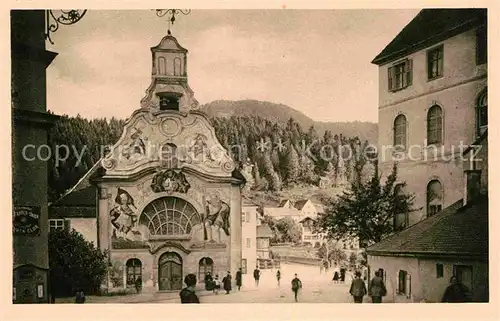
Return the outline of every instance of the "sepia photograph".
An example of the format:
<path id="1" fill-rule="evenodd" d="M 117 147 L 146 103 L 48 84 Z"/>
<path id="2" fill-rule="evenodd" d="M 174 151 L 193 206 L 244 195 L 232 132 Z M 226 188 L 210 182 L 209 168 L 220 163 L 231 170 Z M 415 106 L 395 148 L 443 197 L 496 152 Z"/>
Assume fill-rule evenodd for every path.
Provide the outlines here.
<path id="1" fill-rule="evenodd" d="M 488 166 L 488 8 L 343 9 L 294 10 L 284 4 L 278 9 L 156 9 L 128 10 L 68 9 L 10 9 L 12 192 L 12 304 L 109 304 L 346 303 L 350 304 L 435 303 L 486 303 L 490 301 Z"/>

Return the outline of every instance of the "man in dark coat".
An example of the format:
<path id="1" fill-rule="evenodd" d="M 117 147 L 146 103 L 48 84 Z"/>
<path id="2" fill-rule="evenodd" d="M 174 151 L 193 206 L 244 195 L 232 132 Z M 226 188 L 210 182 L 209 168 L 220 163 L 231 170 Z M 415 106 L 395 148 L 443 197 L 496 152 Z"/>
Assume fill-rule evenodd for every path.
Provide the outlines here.
<path id="1" fill-rule="evenodd" d="M 181 304 L 182 303 L 200 303 L 198 298 L 195 292 L 195 287 L 197 282 L 196 275 L 192 274 L 187 274 L 184 280 L 186 287 L 180 291 Z"/>
<path id="2" fill-rule="evenodd" d="M 294 293 L 295 302 L 298 302 L 298 292 L 302 287 L 302 283 L 300 279 L 298 277 L 296 273 L 295 276 L 293 280 L 291 282 L 292 286 L 292 290 Z"/>
<path id="3" fill-rule="evenodd" d="M 372 298 L 372 303 L 382 303 L 382 297 L 386 295 L 386 288 L 383 280 L 381 276 L 381 272 L 376 270 L 375 274 L 370 283 L 369 291 L 370 293 L 369 294 Z"/>
<path id="4" fill-rule="evenodd" d="M 226 292 L 226 294 L 229 294 L 232 289 L 232 277 L 230 273 L 230 271 L 228 271 L 226 276 L 224 277 L 223 281 L 223 285 L 224 289 Z"/>
<path id="5" fill-rule="evenodd" d="M 257 286 L 259 285 L 260 275 L 261 273 L 257 266 L 253 273 L 254 278 L 255 282 L 256 287 Z"/>
<path id="6" fill-rule="evenodd" d="M 457 277 L 453 276 L 450 280 L 450 285 L 446 289 L 443 296 L 441 301 L 447 303 L 461 303 L 470 301 L 470 291 L 465 285 L 458 281 Z"/>
<path id="7" fill-rule="evenodd" d="M 208 272 L 205 276 L 204 280 L 205 286 L 205 288 L 208 292 L 209 291 L 213 290 L 213 280 L 212 276 L 210 272 Z"/>
<path id="8" fill-rule="evenodd" d="M 235 280 L 236 278 L 236 284 L 238 288 L 238 292 L 239 291 L 242 285 L 242 270 L 240 267 L 239 269 L 236 273 Z"/>
<path id="9" fill-rule="evenodd" d="M 363 296 L 366 295 L 367 291 L 365 283 L 360 277 L 361 277 L 361 273 L 357 270 L 355 273 L 355 279 L 352 281 L 350 289 L 350 293 L 353 297 L 355 303 L 362 303 L 363 299 Z"/>

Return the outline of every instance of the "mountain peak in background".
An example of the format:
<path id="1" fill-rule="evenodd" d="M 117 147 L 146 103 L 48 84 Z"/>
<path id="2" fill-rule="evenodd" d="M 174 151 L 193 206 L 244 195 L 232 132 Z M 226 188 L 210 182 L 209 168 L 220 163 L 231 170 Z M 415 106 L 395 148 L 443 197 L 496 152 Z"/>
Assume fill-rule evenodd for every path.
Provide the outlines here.
<path id="1" fill-rule="evenodd" d="M 240 100 L 236 101 L 226 100 L 218 100 L 202 105 L 200 109 L 204 111 L 209 117 L 220 117 L 229 118 L 232 116 L 238 117 L 245 116 L 257 116 L 272 122 L 285 123 L 292 117 L 305 131 L 313 125 L 319 135 L 323 135 L 326 130 L 330 130 L 334 134 L 341 134 L 348 137 L 358 136 L 362 141 L 367 140 L 373 143 L 377 142 L 377 129 L 378 127 L 376 123 L 356 121 L 352 122 L 326 122 L 316 121 L 310 118 L 301 112 L 283 104 L 278 104 L 265 101 L 251 100 Z"/>

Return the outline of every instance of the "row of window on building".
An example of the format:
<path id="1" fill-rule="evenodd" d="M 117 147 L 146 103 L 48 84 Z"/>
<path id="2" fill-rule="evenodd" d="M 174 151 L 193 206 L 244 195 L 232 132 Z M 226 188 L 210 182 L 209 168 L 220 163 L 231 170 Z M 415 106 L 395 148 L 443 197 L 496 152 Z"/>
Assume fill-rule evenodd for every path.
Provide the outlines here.
<path id="1" fill-rule="evenodd" d="M 393 92 L 404 89 L 412 85 L 413 81 L 413 63 L 412 59 L 405 59 L 388 68 L 388 90 Z M 430 81 L 440 78 L 444 75 L 444 48 L 442 44 L 427 51 L 427 80 Z M 476 30 L 476 64 L 481 65 L 487 63 L 487 32 L 486 27 L 481 27 Z"/>
<path id="2" fill-rule="evenodd" d="M 127 286 L 133 286 L 139 278 L 143 281 L 142 274 L 142 262 L 136 258 L 132 258 L 126 261 L 126 282 Z M 208 273 L 214 274 L 214 264 L 213 260 L 209 257 L 205 257 L 200 259 L 199 263 L 198 272 L 198 280 L 202 281 Z"/>
<path id="3" fill-rule="evenodd" d="M 181 63 L 182 65 L 181 59 L 178 57 L 174 58 L 171 64 L 170 65 L 165 57 L 159 57 L 158 60 L 158 74 L 163 76 L 168 75 L 178 76 L 182 76 L 182 68 Z"/>
<path id="4" fill-rule="evenodd" d="M 472 266 L 468 265 L 453 265 L 453 276 L 456 276 L 458 281 L 467 286 L 471 291 L 473 287 L 472 280 L 473 280 L 472 275 L 473 271 Z M 396 291 L 397 295 L 403 295 L 410 299 L 411 295 L 411 275 L 408 271 L 404 270 L 398 270 L 398 281 Z M 439 279 L 444 277 L 444 264 L 440 263 L 436 263 L 435 276 L 438 280 Z M 379 268 L 379 273 L 380 271 L 385 284 L 387 284 L 387 275 L 385 270 Z"/>
<path id="5" fill-rule="evenodd" d="M 434 105 L 427 111 L 427 145 L 439 145 L 443 144 L 443 131 L 444 127 L 443 125 L 444 121 L 442 108 L 438 105 Z M 406 117 L 404 114 L 400 114 L 394 119 L 393 133 L 394 131 L 393 142 L 394 146 L 400 150 L 405 150 L 407 145 L 408 133 L 408 122 Z M 487 126 L 488 122 L 487 103 L 487 91 L 485 88 L 479 95 L 477 99 L 476 114 L 476 127 L 479 135 L 481 129 Z"/>

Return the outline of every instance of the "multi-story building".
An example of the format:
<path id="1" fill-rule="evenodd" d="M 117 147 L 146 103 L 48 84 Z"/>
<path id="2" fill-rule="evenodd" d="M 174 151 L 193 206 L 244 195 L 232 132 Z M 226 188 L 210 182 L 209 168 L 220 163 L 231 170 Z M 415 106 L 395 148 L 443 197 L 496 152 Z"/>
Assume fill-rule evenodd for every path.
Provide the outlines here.
<path id="1" fill-rule="evenodd" d="M 245 274 L 253 271 L 253 270 L 257 265 L 257 230 L 258 220 L 257 218 L 258 214 L 257 210 L 258 206 L 247 199 L 243 197 L 242 206 L 242 216 L 241 220 L 242 224 L 242 237 L 241 235 L 242 259 L 241 266 L 243 274 Z"/>
<path id="2" fill-rule="evenodd" d="M 406 191 L 415 195 L 415 208 L 420 209 L 407 216 L 398 216 L 396 224 L 410 226 L 427 217 L 431 216 L 460 199 L 463 191 L 462 164 L 458 159 L 463 146 L 473 143 L 487 125 L 487 98 L 486 9 L 427 9 L 422 11 L 371 61 L 379 68 L 379 166 L 383 174 L 389 173 L 394 162 L 398 161 L 398 179 L 407 183 Z"/>
<path id="3" fill-rule="evenodd" d="M 151 48 L 152 58 L 151 83 L 139 105 L 125 124 L 122 136 L 109 153 L 92 168 L 71 192 L 53 205 L 52 223 L 57 227 L 66 220 L 75 228 L 77 218 L 81 232 L 93 225 L 92 221 L 85 221 L 95 208 L 97 244 L 100 249 L 108 252 L 110 271 L 103 288 L 111 291 L 131 287 L 140 278 L 146 291 L 176 291 L 182 288 L 184 275 L 195 272 L 202 281 L 206 273 L 236 272 L 242 265 L 241 187 L 246 180 L 236 168 L 234 161 L 220 143 L 206 115 L 198 109 L 199 105 L 187 81 L 187 52 L 172 35 L 166 35 L 157 46 Z M 86 238 L 93 239 L 89 232 Z"/>
<path id="4" fill-rule="evenodd" d="M 301 239 L 303 244 L 309 244 L 313 246 L 317 246 L 322 244 L 324 241 L 324 235 L 323 233 L 319 233 L 315 230 L 314 225 L 316 220 L 308 216 L 299 222 L 301 226 L 302 230 L 302 234 Z"/>
<path id="5" fill-rule="evenodd" d="M 272 259 L 270 253 L 270 240 L 273 235 L 271 230 L 268 224 L 260 224 L 260 222 L 257 226 L 256 237 L 257 249 L 257 264 L 259 268 L 264 269 L 272 267 Z"/>
<path id="6" fill-rule="evenodd" d="M 488 301 L 488 249 L 487 110 L 487 70 L 486 9 L 424 9 L 416 16 L 373 61 L 379 68 L 379 123 L 380 167 L 385 173 L 389 172 L 395 158 L 399 161 L 399 179 L 407 183 L 407 192 L 415 194 L 415 207 L 422 209 L 395 220 L 395 224 L 409 227 L 367 248 L 369 272 L 382 271 L 388 290 L 387 300 L 398 302 L 439 302 L 451 276 L 455 276 L 470 289 L 473 301 Z M 465 161 L 473 154 L 469 145 L 479 146 L 481 163 Z"/>
<path id="7" fill-rule="evenodd" d="M 12 131 L 12 173 L 13 237 L 13 303 L 47 303 L 49 292 L 48 222 L 48 161 L 51 151 L 47 149 L 47 131 L 58 118 L 46 112 L 46 70 L 58 53 L 46 50 L 45 30 L 46 12 L 42 10 L 11 10 L 11 49 Z"/>

